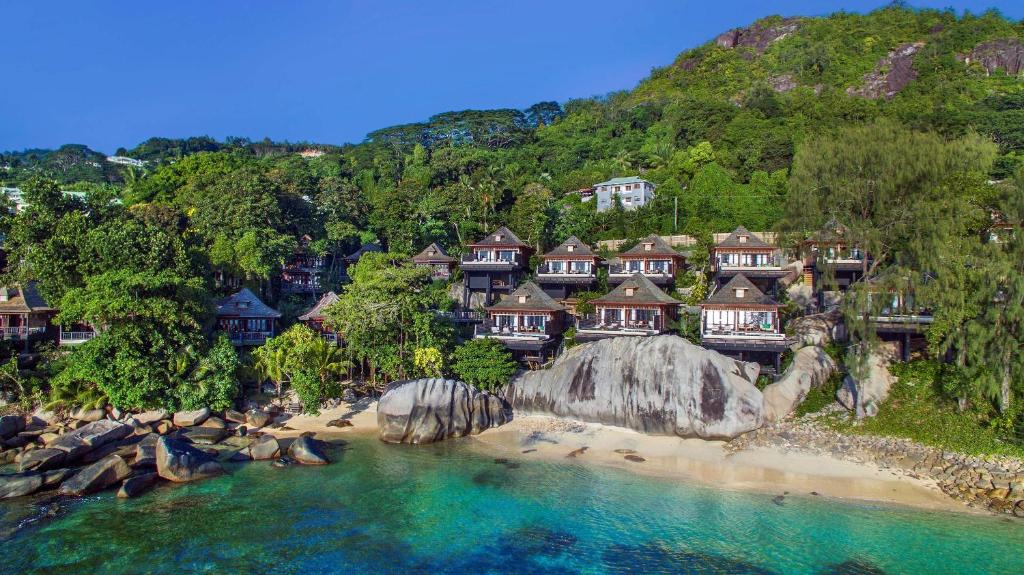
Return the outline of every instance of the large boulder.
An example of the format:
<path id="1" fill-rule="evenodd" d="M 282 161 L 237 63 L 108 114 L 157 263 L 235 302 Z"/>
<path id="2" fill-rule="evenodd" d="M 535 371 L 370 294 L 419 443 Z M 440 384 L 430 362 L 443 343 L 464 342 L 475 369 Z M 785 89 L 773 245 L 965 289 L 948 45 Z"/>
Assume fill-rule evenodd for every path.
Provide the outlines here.
<path id="1" fill-rule="evenodd" d="M 95 408 L 91 409 L 85 408 L 80 408 L 71 413 L 71 418 L 89 423 L 98 421 L 106 417 L 106 411 L 103 409 Z"/>
<path id="2" fill-rule="evenodd" d="M 117 494 L 117 498 L 129 498 L 137 496 L 150 489 L 159 479 L 159 475 L 155 472 L 149 472 L 136 475 L 125 479 L 120 488 Z"/>
<path id="3" fill-rule="evenodd" d="M 109 420 L 100 420 L 86 425 L 71 432 L 62 435 L 55 440 L 47 444 L 47 447 L 66 451 L 68 460 L 74 460 L 99 447 L 126 437 L 134 432 L 134 428 L 129 425 Z"/>
<path id="4" fill-rule="evenodd" d="M 225 437 L 226 433 L 225 429 L 221 428 L 201 426 L 191 427 L 181 430 L 180 437 L 187 439 L 191 443 L 199 445 L 214 445 L 218 443 Z"/>
<path id="5" fill-rule="evenodd" d="M 378 402 L 377 417 L 380 439 L 389 443 L 407 443 L 422 444 L 479 433 L 483 430 L 501 425 L 511 420 L 511 413 L 506 403 L 498 396 L 477 390 L 464 382 L 438 378 L 401 381 L 390 384 Z"/>
<path id="6" fill-rule="evenodd" d="M 758 364 L 742 362 L 692 344 L 676 335 L 651 337 L 619 337 L 577 346 L 567 351 L 549 369 L 523 373 L 515 378 L 506 390 L 506 398 L 517 412 L 544 414 L 634 429 L 645 433 L 711 439 L 731 438 L 760 427 L 763 422 L 763 398 L 755 385 L 759 372 Z"/>
<path id="7" fill-rule="evenodd" d="M 881 403 L 887 398 L 894 379 L 887 367 L 890 362 L 897 355 L 897 351 L 893 344 L 883 342 L 875 349 L 869 352 L 864 362 L 857 371 L 862 373 L 862 377 L 856 377 L 854 369 L 844 379 L 842 387 L 837 391 L 837 399 L 842 406 L 855 413 L 857 419 L 876 416 Z"/>
<path id="8" fill-rule="evenodd" d="M 281 454 L 280 444 L 274 436 L 268 435 L 263 435 L 251 443 L 248 449 L 249 455 L 252 460 L 269 460 L 278 458 Z"/>
<path id="9" fill-rule="evenodd" d="M 59 449 L 47 448 L 30 450 L 22 456 L 19 465 L 19 471 L 27 471 L 31 470 L 44 471 L 58 468 L 63 464 L 67 457 L 67 452 Z"/>
<path id="10" fill-rule="evenodd" d="M 198 410 L 176 412 L 173 417 L 173 422 L 176 426 L 183 427 L 188 427 L 200 425 L 202 423 L 211 416 L 210 408 L 203 408 Z"/>
<path id="11" fill-rule="evenodd" d="M 157 409 L 159 410 L 146 411 L 132 416 L 133 420 L 142 425 L 151 425 L 170 417 L 169 413 L 164 409 Z"/>
<path id="12" fill-rule="evenodd" d="M 60 486 L 59 494 L 79 496 L 102 490 L 123 480 L 131 475 L 132 471 L 129 465 L 119 455 L 111 455 L 80 470 Z"/>
<path id="13" fill-rule="evenodd" d="M 831 343 L 845 341 L 846 334 L 841 312 L 835 310 L 830 312 L 804 316 L 791 320 L 787 325 L 787 331 L 792 333 L 796 341 L 794 349 L 806 346 L 814 346 L 823 347 Z"/>
<path id="14" fill-rule="evenodd" d="M 8 498 L 24 496 L 31 494 L 42 488 L 44 484 L 44 473 L 32 472 L 4 475 L 0 475 L 0 498 Z"/>
<path id="15" fill-rule="evenodd" d="M 800 348 L 793 356 L 793 361 L 779 380 L 767 386 L 762 392 L 764 400 L 764 416 L 766 422 L 776 422 L 787 416 L 804 400 L 811 389 L 823 385 L 837 368 L 835 362 L 822 348 L 814 346 Z"/>
<path id="16" fill-rule="evenodd" d="M 1 417 L 0 418 L 0 439 L 6 439 L 17 434 L 25 429 L 25 421 L 23 417 L 15 415 L 6 415 Z"/>
<path id="17" fill-rule="evenodd" d="M 330 463 L 329 459 L 322 451 L 320 442 L 308 436 L 300 436 L 293 441 L 288 449 L 288 455 L 293 459 L 301 464 L 310 465 L 324 465 Z"/>
<path id="18" fill-rule="evenodd" d="M 250 410 L 245 415 L 245 423 L 252 428 L 261 428 L 269 424 L 273 416 L 272 414 L 261 410 Z"/>
<path id="19" fill-rule="evenodd" d="M 224 472 L 223 468 L 216 458 L 191 446 L 183 441 L 177 440 L 163 435 L 157 442 L 155 452 L 157 471 L 162 478 L 175 482 L 187 482 L 217 476 Z"/>

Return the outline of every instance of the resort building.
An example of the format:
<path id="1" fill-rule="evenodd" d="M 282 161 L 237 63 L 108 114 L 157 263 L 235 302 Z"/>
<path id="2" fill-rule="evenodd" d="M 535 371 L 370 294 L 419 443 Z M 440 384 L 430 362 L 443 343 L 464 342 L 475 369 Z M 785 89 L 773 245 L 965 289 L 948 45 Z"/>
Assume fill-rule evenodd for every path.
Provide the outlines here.
<path id="1" fill-rule="evenodd" d="M 501 342 L 519 362 L 538 366 L 555 357 L 566 323 L 566 309 L 550 297 L 534 282 L 526 282 L 501 301 L 486 308 L 488 319 L 475 326 L 475 338 L 494 338 Z"/>
<path id="2" fill-rule="evenodd" d="M 456 259 L 448 255 L 440 245 L 435 242 L 431 244 L 411 259 L 415 266 L 430 268 L 433 279 L 445 281 L 449 280 L 453 275 Z"/>
<path id="3" fill-rule="evenodd" d="M 72 346 L 80 344 L 90 340 L 97 336 L 97 330 L 91 325 L 87 323 L 78 323 L 69 325 L 59 325 L 58 345 L 63 346 Z"/>
<path id="4" fill-rule="evenodd" d="M 839 292 L 846 292 L 850 286 L 862 278 L 870 262 L 861 249 L 852 245 L 848 238 L 848 228 L 832 219 L 818 232 L 812 235 L 805 244 L 804 276 L 817 296 L 819 308 L 825 305 L 825 292 L 833 288 Z"/>
<path id="5" fill-rule="evenodd" d="M 596 208 L 599 213 L 613 208 L 617 198 L 621 203 L 623 208 L 627 211 L 634 210 L 654 199 L 655 193 L 655 184 L 636 176 L 615 178 L 593 185 L 597 202 Z"/>
<path id="6" fill-rule="evenodd" d="M 722 286 L 729 282 L 735 275 L 742 274 L 764 292 L 777 293 L 777 281 L 787 274 L 783 266 L 781 250 L 767 243 L 741 226 L 711 249 L 711 262 L 717 285 Z"/>
<path id="7" fill-rule="evenodd" d="M 569 298 L 577 292 L 592 289 L 597 281 L 597 269 L 601 258 L 592 251 L 590 247 L 574 236 L 570 236 L 566 241 L 540 257 L 543 262 L 536 268 L 536 280 L 547 294 L 553 298 L 563 300 Z"/>
<path id="8" fill-rule="evenodd" d="M 281 289 L 283 293 L 296 294 L 317 294 L 321 289 L 320 277 L 325 268 L 326 258 L 311 251 L 310 247 L 311 237 L 304 236 L 299 246 L 293 255 L 286 262 L 281 273 Z"/>
<path id="9" fill-rule="evenodd" d="M 659 236 L 652 234 L 641 240 L 635 247 L 619 254 L 615 261 L 609 265 L 608 282 L 613 285 L 620 283 L 638 273 L 643 275 L 657 285 L 664 287 L 673 285 L 676 274 L 684 268 L 685 262 L 685 257 L 674 249 Z"/>
<path id="10" fill-rule="evenodd" d="M 314 306 L 302 314 L 298 316 L 298 320 L 325 339 L 336 344 L 340 344 L 341 339 L 336 331 L 326 326 L 325 323 L 327 319 L 325 312 L 326 308 L 338 302 L 339 298 L 335 292 L 331 291 L 323 295 Z"/>
<path id="11" fill-rule="evenodd" d="M 622 336 L 644 336 L 655 335 L 667 332 L 671 327 L 671 323 L 677 319 L 681 302 L 668 295 L 643 274 L 636 273 L 607 294 L 591 301 L 595 309 L 593 314 L 581 317 L 577 321 L 576 341 L 583 342 Z"/>
<path id="12" fill-rule="evenodd" d="M 492 305 L 495 300 L 495 294 L 511 293 L 516 289 L 527 266 L 529 257 L 535 251 L 507 228 L 502 226 L 479 242 L 469 245 L 469 252 L 462 257 L 461 264 L 464 280 L 463 308 L 471 308 L 471 295 L 476 294 L 483 294 L 483 306 Z"/>
<path id="13" fill-rule="evenodd" d="M 35 281 L 11 286 L 0 287 L 0 334 L 4 340 L 23 342 L 23 350 L 28 351 L 30 342 L 48 338 L 52 340 L 51 319 L 56 312 L 38 293 Z"/>
<path id="14" fill-rule="evenodd" d="M 383 252 L 384 250 L 379 244 L 370 242 L 362 245 L 359 249 L 343 258 L 344 263 L 347 265 L 351 265 L 357 263 L 361 258 L 361 257 L 367 253 L 376 252 Z"/>
<path id="15" fill-rule="evenodd" d="M 743 361 L 753 361 L 774 367 L 775 373 L 779 372 L 781 355 L 792 343 L 783 333 L 780 323 L 779 310 L 782 306 L 755 286 L 742 272 L 732 276 L 728 283 L 717 290 L 701 306 L 701 340 L 704 347 L 715 350 Z"/>
<path id="16" fill-rule="evenodd" d="M 883 306 L 869 320 L 875 332 L 882 341 L 898 342 L 901 361 L 909 361 L 913 346 L 924 348 L 926 344 L 925 333 L 934 320 L 932 311 L 916 304 L 913 295 L 906 292 L 892 291 L 882 294 L 876 291 L 869 294 L 869 302 L 880 297 L 885 297 L 884 302 L 878 302 Z"/>
<path id="17" fill-rule="evenodd" d="M 267 305 L 247 288 L 243 288 L 234 294 L 219 301 L 216 307 L 216 316 L 217 328 L 227 334 L 232 344 L 239 346 L 256 346 L 261 345 L 269 338 L 274 336 L 276 320 L 281 317 L 281 313 Z"/>

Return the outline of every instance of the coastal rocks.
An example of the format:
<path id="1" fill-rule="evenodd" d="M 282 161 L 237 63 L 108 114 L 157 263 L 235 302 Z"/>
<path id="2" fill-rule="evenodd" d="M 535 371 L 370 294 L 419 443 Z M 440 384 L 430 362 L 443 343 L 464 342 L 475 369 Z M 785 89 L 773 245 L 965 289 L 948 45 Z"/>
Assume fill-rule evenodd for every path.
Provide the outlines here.
<path id="1" fill-rule="evenodd" d="M 180 432 L 180 437 L 186 439 L 193 444 L 202 445 L 214 445 L 220 442 L 225 436 L 226 432 L 224 428 L 200 426 L 186 428 Z"/>
<path id="2" fill-rule="evenodd" d="M 188 427 L 200 425 L 211 415 L 209 408 L 202 408 L 202 409 L 191 411 L 184 411 L 176 412 L 173 417 L 173 423 L 179 427 Z"/>
<path id="3" fill-rule="evenodd" d="M 852 373 L 846 376 L 842 386 L 837 393 L 837 399 L 842 406 L 855 413 L 857 418 L 872 417 L 877 414 L 881 403 L 887 398 L 894 379 L 887 368 L 890 358 L 894 356 L 895 352 L 891 346 L 883 343 L 877 350 L 873 350 L 866 359 L 865 364 L 862 368 L 865 375 L 859 379 L 855 378 Z"/>
<path id="4" fill-rule="evenodd" d="M 859 96 L 870 99 L 877 99 L 881 98 L 890 99 L 917 77 L 918 73 L 913 66 L 913 57 L 926 43 L 922 41 L 901 44 L 877 62 L 875 70 L 864 75 L 861 86 L 848 88 L 847 93 L 854 96 Z"/>
<path id="5" fill-rule="evenodd" d="M 820 347 L 810 346 L 799 349 L 793 356 L 793 361 L 779 380 L 767 386 L 762 392 L 764 400 L 764 417 L 766 422 L 775 422 L 787 416 L 804 400 L 811 389 L 823 385 L 837 368 L 835 362 Z"/>
<path id="6" fill-rule="evenodd" d="M 325 465 L 331 463 L 320 447 L 320 442 L 307 436 L 300 436 L 293 441 L 288 449 L 288 454 L 290 458 L 301 464 L 308 465 Z"/>
<path id="7" fill-rule="evenodd" d="M 269 424 L 273 416 L 268 412 L 257 410 L 251 410 L 245 413 L 245 423 L 252 428 L 262 428 Z"/>
<path id="8" fill-rule="evenodd" d="M 0 418 L 0 438 L 7 439 L 17 434 L 25 429 L 25 423 L 24 418 L 14 415 L 6 415 L 1 417 Z"/>
<path id="9" fill-rule="evenodd" d="M 692 344 L 676 335 L 638 338 L 624 337 L 603 340 L 573 347 L 555 361 L 550 369 L 522 373 L 507 387 L 505 395 L 513 409 L 629 428 L 646 433 L 710 439 L 731 438 L 760 427 L 763 421 L 763 397 L 754 385 L 760 369 L 756 364 L 741 362 Z"/>
<path id="10" fill-rule="evenodd" d="M 352 427 L 353 423 L 348 419 L 343 418 L 339 418 L 329 421 L 326 425 L 326 427 L 335 427 L 337 428 Z"/>
<path id="11" fill-rule="evenodd" d="M 105 418 L 106 416 L 106 411 L 102 409 L 89 409 L 81 408 L 71 413 L 71 418 L 89 423 L 95 422 Z"/>
<path id="12" fill-rule="evenodd" d="M 19 465 L 19 471 L 26 471 L 33 470 L 40 471 L 44 471 L 59 468 L 64 462 L 67 457 L 67 452 L 59 449 L 49 448 L 44 448 L 40 449 L 34 449 L 25 453 L 21 458 Z"/>
<path id="13" fill-rule="evenodd" d="M 117 493 L 117 498 L 128 498 L 135 497 L 147 491 L 155 485 L 160 478 L 157 472 L 151 472 L 133 476 L 124 480 Z"/>
<path id="14" fill-rule="evenodd" d="M 168 419 L 170 415 L 165 409 L 159 409 L 136 414 L 131 418 L 140 425 L 151 425 L 157 423 L 162 420 Z"/>
<path id="15" fill-rule="evenodd" d="M 223 468 L 214 457 L 181 441 L 164 436 L 157 440 L 155 454 L 157 471 L 162 478 L 175 482 L 187 482 L 216 476 L 223 473 Z"/>
<path id="16" fill-rule="evenodd" d="M 23 496 L 31 494 L 40 489 L 44 483 L 44 474 L 36 472 L 23 473 L 4 475 L 0 475 L 0 498 L 10 498 Z"/>
<path id="17" fill-rule="evenodd" d="M 80 496 L 102 490 L 127 478 L 132 472 L 130 467 L 119 455 L 111 455 L 80 470 L 72 477 L 60 486 L 59 493 L 66 495 Z"/>
<path id="18" fill-rule="evenodd" d="M 133 433 L 134 429 L 132 426 L 110 420 L 100 420 L 86 425 L 69 433 L 63 434 L 46 446 L 67 452 L 68 461 L 76 459 L 95 449 L 114 441 L 122 439 Z"/>
<path id="19" fill-rule="evenodd" d="M 1005 38 L 992 40 L 980 43 L 969 53 L 958 55 L 958 59 L 969 65 L 975 63 L 985 70 L 987 76 L 998 71 L 1002 71 L 1009 75 L 1018 75 L 1024 72 L 1024 44 L 1018 38 Z"/>
<path id="20" fill-rule="evenodd" d="M 798 349 L 804 346 L 814 346 L 823 347 L 831 343 L 845 341 L 846 337 L 844 324 L 841 312 L 836 310 L 831 312 L 803 316 L 791 320 L 787 325 L 787 332 L 791 332 L 797 341 L 794 347 Z"/>
<path id="21" fill-rule="evenodd" d="M 244 413 L 232 409 L 228 409 L 224 411 L 224 419 L 229 422 L 243 424 L 247 423 L 246 416 Z"/>
<path id="22" fill-rule="evenodd" d="M 479 391 L 463 382 L 447 379 L 429 378 L 424 379 L 401 381 L 390 384 L 378 402 L 377 419 L 380 439 L 389 443 L 427 443 L 478 433 L 491 427 L 499 426 L 511 420 L 511 413 L 507 405 L 501 398 L 486 392 Z"/>
<path id="23" fill-rule="evenodd" d="M 248 448 L 249 456 L 252 460 L 270 460 L 280 457 L 281 451 L 279 443 L 276 438 L 270 435 L 263 435 L 255 440 Z"/>

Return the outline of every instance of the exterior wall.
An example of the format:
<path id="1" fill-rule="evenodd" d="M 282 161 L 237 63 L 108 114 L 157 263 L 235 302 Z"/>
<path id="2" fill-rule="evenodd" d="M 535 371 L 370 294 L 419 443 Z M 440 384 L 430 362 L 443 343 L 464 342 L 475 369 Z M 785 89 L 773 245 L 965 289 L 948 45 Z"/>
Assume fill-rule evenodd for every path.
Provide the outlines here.
<path id="1" fill-rule="evenodd" d="M 624 210 L 630 211 L 646 204 L 654 198 L 654 187 L 649 181 L 630 184 L 606 185 L 597 186 L 595 194 L 597 201 L 597 212 L 611 210 L 614 204 L 613 197 L 617 194 L 621 199 Z"/>

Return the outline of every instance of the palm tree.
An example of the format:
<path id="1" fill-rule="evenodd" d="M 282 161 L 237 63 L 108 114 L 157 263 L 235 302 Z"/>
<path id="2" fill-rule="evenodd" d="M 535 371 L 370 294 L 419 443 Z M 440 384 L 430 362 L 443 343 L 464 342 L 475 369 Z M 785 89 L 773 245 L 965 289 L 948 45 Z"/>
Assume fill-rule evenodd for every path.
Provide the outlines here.
<path id="1" fill-rule="evenodd" d="M 268 380 L 274 383 L 276 387 L 278 397 L 282 392 L 282 388 L 283 384 L 287 378 L 286 364 L 287 360 L 287 351 L 283 349 L 279 349 L 260 354 L 256 362 L 255 367 L 260 376 L 261 381 Z"/>
<path id="2" fill-rule="evenodd" d="M 340 377 L 348 374 L 349 370 L 352 366 L 352 362 L 345 358 L 341 350 L 336 345 L 321 338 L 317 338 L 310 346 L 310 358 L 322 383 L 326 383 L 331 376 Z"/>

